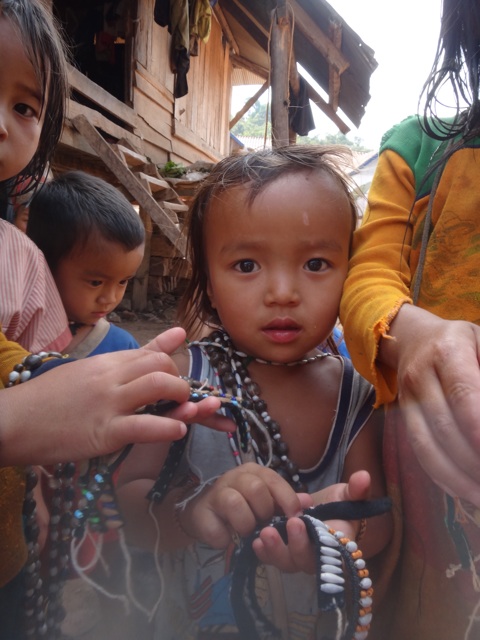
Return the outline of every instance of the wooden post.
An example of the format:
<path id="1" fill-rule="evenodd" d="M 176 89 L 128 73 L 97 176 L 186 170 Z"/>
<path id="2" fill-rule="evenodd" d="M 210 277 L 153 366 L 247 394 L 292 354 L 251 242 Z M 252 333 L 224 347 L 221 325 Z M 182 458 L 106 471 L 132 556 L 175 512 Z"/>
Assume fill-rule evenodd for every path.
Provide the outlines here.
<path id="1" fill-rule="evenodd" d="M 278 0 L 276 8 L 272 15 L 271 56 L 272 116 L 272 146 L 277 147 L 289 144 L 289 125 L 288 118 L 289 96 L 289 70 L 290 50 L 292 41 L 291 36 L 291 25 L 287 10 L 286 0 Z"/>

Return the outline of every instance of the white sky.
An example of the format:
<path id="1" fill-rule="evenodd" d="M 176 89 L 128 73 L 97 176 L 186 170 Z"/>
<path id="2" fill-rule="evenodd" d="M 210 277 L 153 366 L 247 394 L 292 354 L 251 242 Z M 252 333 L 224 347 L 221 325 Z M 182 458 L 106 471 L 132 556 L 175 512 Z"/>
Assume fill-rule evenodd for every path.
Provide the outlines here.
<path id="1" fill-rule="evenodd" d="M 366 107 L 366 112 L 358 129 L 352 125 L 348 138 L 358 137 L 374 150 L 378 147 L 382 134 L 391 126 L 407 116 L 416 113 L 418 100 L 423 85 L 430 71 L 434 59 L 440 26 L 441 0 L 404 0 L 394 3 L 389 0 L 329 0 L 332 7 L 374 52 L 378 65 L 371 78 L 370 87 L 371 98 Z M 327 133 L 337 133 L 338 129 L 331 122 L 317 107 L 313 106 L 313 110 L 317 129 L 310 134 L 321 137 Z M 234 114 L 255 91 L 252 86 L 239 98 L 235 98 L 231 108 Z"/>

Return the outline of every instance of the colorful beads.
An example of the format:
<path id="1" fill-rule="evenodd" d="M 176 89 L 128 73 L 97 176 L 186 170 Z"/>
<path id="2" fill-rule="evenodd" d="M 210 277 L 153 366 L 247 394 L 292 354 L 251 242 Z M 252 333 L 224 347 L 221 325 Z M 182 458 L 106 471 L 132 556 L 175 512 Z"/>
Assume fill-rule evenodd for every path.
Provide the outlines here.
<path id="1" fill-rule="evenodd" d="M 66 358 L 69 356 L 53 351 L 47 352 L 43 351 L 37 354 L 30 354 L 23 358 L 22 362 L 15 365 L 10 375 L 9 373 L 7 387 L 11 387 L 27 381 L 31 376 L 33 371 L 37 369 L 46 361 L 52 358 Z"/>

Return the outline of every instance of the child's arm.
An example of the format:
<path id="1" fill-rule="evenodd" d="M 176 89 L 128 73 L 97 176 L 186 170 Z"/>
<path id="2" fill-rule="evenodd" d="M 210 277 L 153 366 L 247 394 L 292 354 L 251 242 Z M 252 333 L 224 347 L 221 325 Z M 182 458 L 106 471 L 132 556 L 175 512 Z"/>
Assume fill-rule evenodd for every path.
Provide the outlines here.
<path id="1" fill-rule="evenodd" d="M 116 487 L 120 509 L 125 521 L 125 531 L 129 544 L 152 551 L 159 542 L 162 550 L 168 550 L 185 547 L 193 541 L 185 534 L 179 526 L 178 511 L 174 506 L 187 496 L 185 487 L 170 489 L 161 503 L 150 502 L 147 497 L 164 464 L 170 448 L 170 442 L 144 445 L 136 445 L 121 466 Z M 236 427 L 230 420 L 219 414 L 208 417 L 205 411 L 200 414 L 198 421 L 219 430 L 231 430 Z M 181 375 L 187 375 L 189 370 L 189 357 L 186 349 L 181 347 L 171 356 Z M 161 528 L 161 540 L 159 540 L 158 524 Z"/>
<path id="2" fill-rule="evenodd" d="M 383 413 L 378 411 L 373 414 L 349 450 L 344 467 L 343 479 L 348 479 L 348 483 L 340 483 L 327 488 L 312 495 L 315 505 L 332 501 L 347 500 L 362 500 L 384 496 L 386 492 L 381 463 L 381 446 L 383 422 Z M 284 571 L 303 571 L 311 573 L 315 571 L 315 563 L 313 551 L 303 522 L 295 517 L 287 522 L 288 545 L 284 544 L 277 531 L 271 528 L 263 529 L 258 539 L 254 541 L 253 547 L 261 562 L 274 565 Z M 370 518 L 366 521 L 366 530 L 358 544 L 365 558 L 371 557 L 379 553 L 389 542 L 392 532 L 392 515 L 388 513 L 381 516 Z M 335 529 L 343 531 L 348 538 L 355 539 L 359 532 L 361 523 L 357 521 L 331 521 L 327 523 Z"/>

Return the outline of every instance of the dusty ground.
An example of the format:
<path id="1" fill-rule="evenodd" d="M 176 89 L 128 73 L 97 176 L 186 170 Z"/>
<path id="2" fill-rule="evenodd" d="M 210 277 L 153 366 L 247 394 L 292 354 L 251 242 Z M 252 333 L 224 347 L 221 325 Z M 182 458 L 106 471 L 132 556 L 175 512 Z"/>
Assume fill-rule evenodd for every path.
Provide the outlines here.
<path id="1" fill-rule="evenodd" d="M 149 301 L 149 309 L 143 312 L 132 312 L 128 308 L 122 309 L 121 307 L 109 315 L 109 320 L 129 332 L 134 336 L 141 346 L 143 346 L 163 331 L 175 325 L 175 318 L 178 295 L 170 293 L 166 293 Z"/>
<path id="2" fill-rule="evenodd" d="M 174 325 L 172 319 L 160 318 L 154 318 L 145 320 L 140 317 L 136 320 L 125 320 L 120 323 L 114 323 L 116 324 L 133 335 L 140 345 L 143 346 L 163 331 Z"/>

